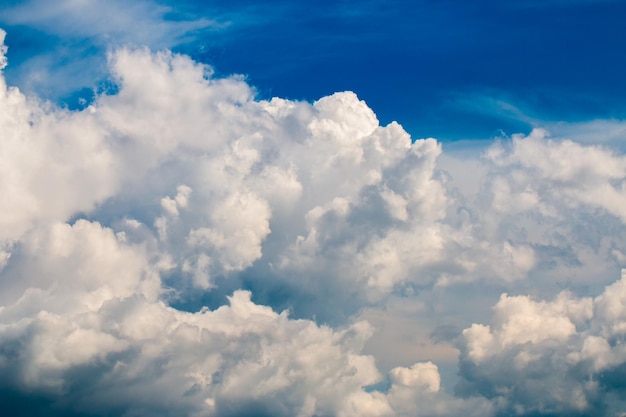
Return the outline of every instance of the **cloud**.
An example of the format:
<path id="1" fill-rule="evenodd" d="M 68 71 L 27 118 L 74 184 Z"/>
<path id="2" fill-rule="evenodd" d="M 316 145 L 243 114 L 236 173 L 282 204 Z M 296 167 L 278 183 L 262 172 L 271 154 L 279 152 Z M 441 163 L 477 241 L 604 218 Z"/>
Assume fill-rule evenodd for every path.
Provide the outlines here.
<path id="1" fill-rule="evenodd" d="M 133 415 L 414 416 L 605 411 L 616 407 L 622 366 L 622 280 L 591 299 L 626 262 L 624 234 L 625 157 L 611 148 L 551 137 L 542 129 L 500 140 L 447 173 L 443 145 L 432 138 L 413 140 L 397 122 L 381 127 L 374 112 L 352 92 L 339 92 L 310 103 L 282 99 L 260 100 L 241 76 L 215 77 L 212 68 L 173 52 L 125 47 L 110 52 L 107 62 L 116 87 L 79 112 L 58 108 L 0 82 L 0 178 L 0 263 L 0 397 L 14 398 L 14 407 L 22 407 L 29 394 L 39 403 L 62 414 Z M 492 325 L 478 325 L 493 293 L 554 292 L 560 282 L 572 289 L 546 302 L 524 295 L 503 295 L 496 305 Z M 459 353 L 460 381 L 457 396 L 448 390 L 437 360 L 449 367 Z M 380 338 L 412 332 L 427 339 L 416 348 L 407 336 L 394 347 Z M 488 302 L 467 308 L 472 296 Z M 455 329 L 466 328 L 454 347 Z M 381 331 L 381 326 L 398 326 L 398 332 Z M 576 395 L 567 403 L 567 391 Z"/>
<path id="2" fill-rule="evenodd" d="M 72 38 L 94 38 L 98 42 L 121 44 L 134 43 L 160 48 L 172 46 L 172 42 L 178 42 L 191 31 L 221 25 L 216 21 L 205 20 L 167 19 L 167 15 L 174 11 L 170 8 L 147 0 L 136 1 L 129 4 L 117 1 L 102 3 L 91 0 L 81 1 L 63 0 L 52 5 L 42 0 L 31 0 L 5 9 L 2 13 L 2 19 L 10 25 L 29 25 L 54 35 Z"/>
<path id="3" fill-rule="evenodd" d="M 205 310 L 195 313 L 180 312 L 159 301 L 161 288 L 158 273 L 140 246 L 124 244 L 123 237 L 96 223 L 80 220 L 73 225 L 57 224 L 24 240 L 20 251 L 5 273 L 3 283 L 3 307 L 0 313 L 2 346 L 24 346 L 19 352 L 4 350 L 0 362 L 5 367 L 14 371 L 12 380 L 2 382 L 44 394 L 69 396 L 77 411 L 87 412 L 95 405 L 101 414 L 119 408 L 129 413 L 157 410 L 168 404 L 171 413 L 223 415 L 221 408 L 235 407 L 240 402 L 282 402 L 286 415 L 304 406 L 308 396 L 321 402 L 315 406 L 320 410 L 339 408 L 344 396 L 378 380 L 379 376 L 372 358 L 358 354 L 359 347 L 370 330 L 365 323 L 357 323 L 341 331 L 320 327 L 309 321 L 290 320 L 286 313 L 279 314 L 251 302 L 249 292 L 237 291 L 229 299 L 229 305 L 213 311 Z M 23 274 L 27 279 L 17 279 L 14 274 Z"/>
<path id="4" fill-rule="evenodd" d="M 373 113 L 351 93 L 341 93 L 312 104 L 282 101 L 254 102 L 251 89 L 239 78 L 211 79 L 209 69 L 176 54 L 123 49 L 111 56 L 112 70 L 121 87 L 118 94 L 100 97 L 91 107 L 79 112 L 61 110 L 24 97 L 19 90 L 2 85 L 3 129 L 3 173 L 10 181 L 3 182 L 3 258 L 0 327 L 2 387 L 9 387 L 17 400 L 26 393 L 43 398 L 50 407 L 74 413 L 131 414 L 242 415 L 251 411 L 273 415 L 362 415 L 365 400 L 375 405 L 372 415 L 390 415 L 392 408 L 384 393 L 366 392 L 364 387 L 381 381 L 373 358 L 360 352 L 372 329 L 362 321 L 336 329 L 293 318 L 252 302 L 250 292 L 236 290 L 223 307 L 192 312 L 178 311 L 163 302 L 176 287 L 165 287 L 162 276 L 174 270 L 198 288 L 211 288 L 215 277 L 246 269 L 263 256 L 263 245 L 274 228 L 288 247 L 299 239 L 294 233 L 307 230 L 306 217 L 313 219 L 329 202 L 331 210 L 341 210 L 341 201 L 357 198 L 360 188 L 379 181 L 381 167 L 393 163 L 382 144 L 398 134 L 402 140 L 394 155 L 427 160 L 438 149 L 433 140 L 420 143 L 411 151 L 411 141 L 398 125 L 380 129 Z M 432 364 L 404 372 L 417 372 L 417 384 L 402 382 L 413 393 L 438 391 L 436 367 Z M 271 226 L 272 213 L 293 213 L 292 225 Z M 113 219 L 109 227 L 83 217 L 81 213 Z M 131 216 L 138 204 L 149 206 L 136 219 Z M 416 208 L 430 216 L 429 202 Z M 378 158 L 365 161 L 365 150 Z M 307 163 L 306 155 L 318 155 Z"/>
<path id="5" fill-rule="evenodd" d="M 622 120 L 612 119 L 607 120 L 594 120 L 586 122 L 574 123 L 552 123 L 548 125 L 548 130 L 557 136 L 569 138 L 579 143 L 598 144 L 603 144 L 608 145 L 613 149 L 620 149 L 623 153 L 623 142 L 626 137 L 626 126 Z"/>
<path id="6" fill-rule="evenodd" d="M 224 29 L 228 25 L 228 21 L 189 17 L 169 7 L 150 0 L 128 2 L 110 1 L 105 3 L 91 0 L 76 1 L 64 0 L 53 3 L 40 0 L 32 0 L 0 9 L 0 22 L 22 32 L 20 38 L 29 40 L 20 48 L 27 48 L 26 55 L 16 54 L 12 66 L 7 69 L 7 76 L 25 89 L 28 94 L 34 94 L 56 101 L 60 98 L 69 106 L 83 107 L 74 96 L 78 94 L 78 99 L 88 102 L 94 99 L 95 92 L 106 87 L 107 65 L 103 58 L 107 50 L 127 45 L 148 46 L 155 49 L 172 48 L 190 41 L 198 33 Z"/>
<path id="7" fill-rule="evenodd" d="M 462 393 L 482 394 L 498 405 L 500 414 L 537 415 L 611 415 L 625 406 L 622 398 L 623 384 L 616 382 L 623 377 L 626 358 L 623 342 L 625 327 L 623 306 L 626 271 L 622 270 L 622 279 L 607 287 L 602 294 L 594 298 L 589 297 L 577 298 L 566 292 L 561 293 L 552 301 L 538 301 L 526 296 L 509 296 L 504 293 L 493 309 L 494 313 L 491 325 L 475 324 L 464 330 L 460 342 L 461 351 L 460 366 L 462 380 L 457 388 Z"/>
<path id="8" fill-rule="evenodd" d="M 0 70 L 5 68 L 7 64 L 6 54 L 7 52 L 7 48 L 4 42 L 6 36 L 6 32 L 2 31 L 0 31 L 0 44 L 2 45 L 0 49 L 0 57 L 1 55 L 0 64 Z"/>
<path id="9" fill-rule="evenodd" d="M 229 297 L 229 304 L 214 310 L 204 309 L 195 313 L 180 312 L 162 302 L 158 266 L 151 263 L 144 247 L 126 243 L 123 235 L 83 219 L 71 225 L 56 223 L 46 230 L 36 230 L 21 241 L 20 250 L 3 274 L 0 325 L 2 384 L 48 399 L 55 407 L 77 413 L 135 415 L 246 415 L 250 412 L 271 415 L 302 415 L 329 414 L 359 416 L 366 412 L 376 416 L 397 415 L 406 406 L 397 396 L 433 395 L 439 391 L 439 373 L 432 363 L 417 364 L 410 369 L 396 368 L 390 373 L 394 384 L 388 394 L 364 392 L 363 387 L 379 382 L 381 378 L 373 358 L 359 353 L 372 330 L 366 322 L 357 322 L 336 330 L 306 320 L 292 320 L 286 312 L 278 314 L 268 307 L 253 304 L 250 292 L 238 291 Z"/>
<path id="10" fill-rule="evenodd" d="M 3 133 L 2 176 L 11 180 L 3 183 L 2 192 L 5 197 L 0 204 L 4 214 L 0 222 L 1 226 L 0 239 L 17 239 L 38 221 L 43 219 L 66 218 L 78 210 L 88 210 L 93 208 L 95 203 L 111 195 L 114 190 L 116 168 L 113 154 L 105 145 L 105 139 L 100 129 L 87 114 L 71 114 L 60 111 L 49 111 L 44 107 L 31 103 L 15 88 L 9 88 L 0 80 L 0 99 L 4 110 L 0 123 Z"/>

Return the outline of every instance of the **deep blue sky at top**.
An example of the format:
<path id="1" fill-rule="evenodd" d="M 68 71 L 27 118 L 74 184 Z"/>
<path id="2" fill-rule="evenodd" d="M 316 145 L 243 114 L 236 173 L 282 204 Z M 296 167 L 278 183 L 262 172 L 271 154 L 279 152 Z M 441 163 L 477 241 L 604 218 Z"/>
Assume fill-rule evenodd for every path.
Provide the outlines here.
<path id="1" fill-rule="evenodd" d="M 164 45 L 214 66 L 220 75 L 242 73 L 258 89 L 260 98 L 277 97 L 312 100 L 336 91 L 353 90 L 372 107 L 383 124 L 397 119 L 415 138 L 432 136 L 445 140 L 494 137 L 502 130 L 508 134 L 528 131 L 535 121 L 575 121 L 626 117 L 626 1 L 556 0 L 497 1 L 491 0 L 407 0 L 317 1 L 257 0 L 200 1 L 186 0 L 173 2 L 163 1 L 158 3 L 171 8 L 162 18 L 171 21 L 192 21 L 200 19 L 216 19 L 217 27 L 193 30 L 170 44 L 161 41 L 148 46 L 158 48 Z M 10 67 L 5 71 L 9 82 L 72 107 L 80 96 L 88 98 L 92 89 L 103 80 L 106 43 L 93 35 L 81 37 L 79 32 L 53 30 L 44 24 L 16 22 L 0 14 L 0 24 L 8 33 Z M 59 50 L 58 59 L 40 61 L 46 65 L 57 65 L 59 76 L 46 83 L 29 83 L 25 74 L 34 67 L 33 57 Z M 5 10 L 25 2 L 0 0 Z M 100 61 L 83 59 L 90 56 L 101 57 Z"/>

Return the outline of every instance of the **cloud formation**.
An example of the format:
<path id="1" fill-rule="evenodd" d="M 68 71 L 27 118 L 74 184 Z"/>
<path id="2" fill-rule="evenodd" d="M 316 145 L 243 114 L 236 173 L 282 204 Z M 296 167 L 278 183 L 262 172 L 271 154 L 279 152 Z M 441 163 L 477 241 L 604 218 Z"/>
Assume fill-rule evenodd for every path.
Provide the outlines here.
<path id="1" fill-rule="evenodd" d="M 610 148 L 553 138 L 541 129 L 494 143 L 475 161 L 480 170 L 461 169 L 462 181 L 447 172 L 445 148 L 433 138 L 412 140 L 397 122 L 381 127 L 373 111 L 352 92 L 340 92 L 311 103 L 280 99 L 256 100 L 254 91 L 241 76 L 214 78 L 212 68 L 168 51 L 122 48 L 110 53 L 109 68 L 118 87 L 80 111 L 70 111 L 26 96 L 0 78 L 0 195 L 0 392 L 18 405 L 23 396 L 41 398 L 46 409 L 77 415 L 329 416 L 538 415 L 618 411 L 623 366 L 623 279 L 602 290 L 626 263 L 626 243 L 624 239 L 626 158 Z M 438 364 L 428 361 L 397 363 L 384 373 L 364 347 L 378 330 L 358 317 L 365 307 L 384 316 L 390 297 L 409 298 L 470 284 L 478 292 L 485 288 L 552 291 L 558 281 L 572 288 L 547 302 L 524 295 L 503 295 L 494 307 L 492 325 L 473 324 L 459 311 L 453 324 L 468 328 L 458 338 L 460 380 L 455 394 L 446 389 Z M 424 300 L 423 317 L 449 314 L 451 307 Z M 189 306 L 199 295 L 222 301 L 213 306 Z M 453 334 L 438 339 L 452 351 Z M 467 179 L 478 184 L 471 193 L 463 185 Z"/>
<path id="2" fill-rule="evenodd" d="M 626 271 L 622 271 L 622 279 L 607 287 L 604 292 L 595 298 L 587 297 L 578 298 L 567 292 L 562 292 L 553 301 L 538 301 L 526 296 L 510 296 L 503 294 L 495 307 L 491 325 L 474 324 L 463 331 L 460 343 L 461 349 L 460 367 L 462 379 L 457 388 L 461 392 L 483 395 L 498 404 L 503 415 L 617 415 L 626 405 L 623 399 L 626 352 L 624 348 L 625 321 Z"/>

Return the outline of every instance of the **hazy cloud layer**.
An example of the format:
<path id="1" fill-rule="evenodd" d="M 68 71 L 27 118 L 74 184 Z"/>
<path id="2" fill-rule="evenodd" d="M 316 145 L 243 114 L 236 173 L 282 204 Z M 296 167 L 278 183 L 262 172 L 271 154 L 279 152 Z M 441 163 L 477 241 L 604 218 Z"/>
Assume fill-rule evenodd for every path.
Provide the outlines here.
<path id="1" fill-rule="evenodd" d="M 435 139 L 412 140 L 398 123 L 380 126 L 374 112 L 351 92 L 336 93 L 312 103 L 283 100 L 256 101 L 254 90 L 241 77 L 213 78 L 211 68 L 170 52 L 123 48 L 110 53 L 108 64 L 117 88 L 82 111 L 67 111 L 29 97 L 0 80 L 0 214 L 0 391 L 8 398 L 38 397 L 50 412 L 109 415 L 321 416 L 520 415 L 607 413 L 620 411 L 624 361 L 624 278 L 607 287 L 626 264 L 626 157 L 616 150 L 582 141 L 552 138 L 542 129 L 494 142 L 479 158 L 447 153 Z M 373 343 L 377 357 L 367 354 L 366 343 L 387 333 L 360 319 L 371 317 L 376 325 L 419 326 L 430 344 L 446 348 L 445 361 L 458 360 L 460 379 L 455 392 L 445 390 L 438 364 L 427 360 L 405 363 L 384 357 L 395 350 Z M 541 295 L 542 301 L 527 295 L 503 295 L 493 309 L 492 325 L 472 324 L 473 318 L 492 315 L 487 304 L 465 312 L 462 297 L 504 289 L 511 293 Z M 422 307 L 405 313 L 391 302 L 418 299 Z M 200 309 L 204 296 L 216 305 Z M 382 372 L 376 362 L 385 362 L 391 370 Z M 560 285 L 570 289 L 556 296 Z M 471 289 L 458 297 L 461 286 Z"/>

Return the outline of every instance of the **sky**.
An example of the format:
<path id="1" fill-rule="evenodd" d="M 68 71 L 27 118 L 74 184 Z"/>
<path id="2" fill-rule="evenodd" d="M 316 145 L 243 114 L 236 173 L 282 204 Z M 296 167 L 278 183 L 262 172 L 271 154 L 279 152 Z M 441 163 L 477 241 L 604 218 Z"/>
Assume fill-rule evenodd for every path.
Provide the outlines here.
<path id="1" fill-rule="evenodd" d="M 12 416 L 130 417 L 211 416 L 227 417 L 626 416 L 626 108 L 624 3 L 619 1 L 554 0 L 538 1 L 277 1 L 183 1 L 7 0 L 0 2 L 0 346 L 0 406 Z"/>

